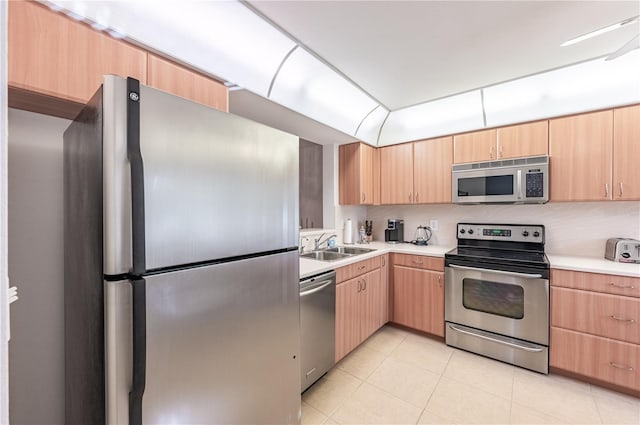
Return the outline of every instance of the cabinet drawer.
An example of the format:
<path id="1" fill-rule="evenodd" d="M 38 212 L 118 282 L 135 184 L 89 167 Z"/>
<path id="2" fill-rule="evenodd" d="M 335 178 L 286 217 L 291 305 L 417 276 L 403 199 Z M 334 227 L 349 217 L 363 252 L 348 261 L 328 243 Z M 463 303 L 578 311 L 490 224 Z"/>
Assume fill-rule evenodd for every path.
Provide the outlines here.
<path id="1" fill-rule="evenodd" d="M 551 327 L 550 354 L 550 366 L 565 370 L 638 391 L 640 390 L 640 373 L 638 366 L 640 359 L 640 346 L 554 327 Z"/>
<path id="2" fill-rule="evenodd" d="M 427 256 L 406 254 L 393 254 L 393 264 L 398 265 L 423 269 L 438 271 L 444 271 L 444 259 L 440 258 Z"/>
<path id="3" fill-rule="evenodd" d="M 615 295 L 604 294 L 563 288 L 551 287 L 551 325 L 601 336 L 634 343 L 640 343 L 640 299 Z"/>
<path id="4" fill-rule="evenodd" d="M 550 285 L 556 286 L 600 292 L 637 297 L 640 297 L 640 278 L 628 277 L 614 275 L 578 272 L 565 270 L 551 269 L 551 278 Z"/>
<path id="5" fill-rule="evenodd" d="M 343 282 L 352 278 L 369 272 L 377 268 L 381 268 L 381 256 L 377 256 L 372 258 L 355 263 L 336 269 L 336 277 L 337 283 Z"/>

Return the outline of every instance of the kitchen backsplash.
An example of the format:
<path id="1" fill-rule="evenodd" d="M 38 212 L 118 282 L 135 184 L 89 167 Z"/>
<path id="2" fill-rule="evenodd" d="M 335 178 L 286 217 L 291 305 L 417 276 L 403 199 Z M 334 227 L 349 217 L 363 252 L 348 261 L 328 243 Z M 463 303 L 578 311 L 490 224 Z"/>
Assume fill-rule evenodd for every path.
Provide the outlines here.
<path id="1" fill-rule="evenodd" d="M 456 223 L 462 222 L 512 223 L 517 224 L 541 224 L 546 226 L 546 252 L 552 254 L 594 257 L 602 257 L 604 253 L 605 243 L 608 238 L 621 237 L 640 239 L 640 202 L 612 202 L 552 203 L 537 205 L 416 205 L 367 207 L 359 206 L 337 206 L 336 211 L 336 231 L 338 235 L 338 243 L 342 243 L 342 230 L 344 219 L 352 218 L 354 229 L 363 219 L 373 220 L 373 239 L 383 241 L 387 219 L 395 218 L 404 220 L 405 240 L 413 240 L 417 225 L 429 225 L 431 220 L 438 220 L 438 229 L 433 231 L 433 235 L 430 245 L 456 246 Z"/>

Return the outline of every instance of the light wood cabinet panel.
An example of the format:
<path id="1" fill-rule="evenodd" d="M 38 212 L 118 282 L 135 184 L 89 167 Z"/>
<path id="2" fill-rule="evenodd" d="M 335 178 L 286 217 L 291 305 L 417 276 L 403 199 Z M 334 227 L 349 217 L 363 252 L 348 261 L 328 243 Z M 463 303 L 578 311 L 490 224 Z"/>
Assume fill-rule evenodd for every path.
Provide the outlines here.
<path id="1" fill-rule="evenodd" d="M 640 105 L 634 105 L 629 107 L 614 109 L 614 137 L 613 160 L 613 186 L 612 191 L 614 200 L 640 200 L 640 167 L 637 160 L 640 159 Z"/>
<path id="2" fill-rule="evenodd" d="M 336 269 L 336 276 L 337 284 L 353 278 L 360 275 L 367 273 L 375 269 L 380 267 L 381 261 L 381 256 L 377 256 L 369 259 L 364 260 L 345 266 Z"/>
<path id="3" fill-rule="evenodd" d="M 463 163 L 481 161 L 491 160 L 496 158 L 496 144 L 497 134 L 496 129 L 490 129 L 481 131 L 466 133 L 453 136 L 453 150 L 454 154 L 453 163 Z"/>
<path id="4" fill-rule="evenodd" d="M 390 258 L 389 254 L 385 254 L 381 256 L 380 277 L 383 294 L 382 307 L 382 324 L 387 323 L 390 319 L 390 306 L 389 308 L 390 298 L 389 294 L 390 290 L 390 281 L 389 276 L 390 268 L 389 262 Z"/>
<path id="5" fill-rule="evenodd" d="M 413 195 L 413 143 L 407 143 L 380 148 L 381 204 L 410 204 L 414 202 Z"/>
<path id="6" fill-rule="evenodd" d="M 45 6 L 34 2 L 12 1 L 8 5 L 9 10 L 8 29 L 8 80 L 9 86 L 82 104 L 86 103 L 101 85 L 105 74 L 111 74 L 135 78 L 146 85 L 147 67 L 147 53 L 143 50 L 112 38 L 104 33 L 96 31 L 86 25 L 54 12 Z"/>
<path id="7" fill-rule="evenodd" d="M 640 346 L 554 327 L 551 327 L 550 352 L 550 366 L 565 370 L 631 389 L 640 392 Z"/>
<path id="8" fill-rule="evenodd" d="M 550 283 L 552 286 L 556 286 L 621 295 L 636 297 L 640 297 L 640 278 L 603 274 L 580 272 L 572 271 L 568 270 L 552 269 Z"/>
<path id="9" fill-rule="evenodd" d="M 354 143 L 339 146 L 339 201 L 341 205 L 356 204 L 374 204 L 374 148 L 363 143 Z"/>
<path id="10" fill-rule="evenodd" d="M 503 159 L 544 155 L 548 155 L 548 120 L 497 128 L 497 159 Z"/>
<path id="11" fill-rule="evenodd" d="M 361 318 L 360 287 L 361 283 L 358 277 L 337 285 L 336 290 L 336 311 L 335 334 L 335 358 L 337 362 L 356 347 L 360 342 L 360 326 Z"/>
<path id="12" fill-rule="evenodd" d="M 381 181 L 380 172 L 380 149 L 374 148 L 373 151 L 373 205 L 381 205 L 380 192 L 380 185 Z"/>
<path id="13" fill-rule="evenodd" d="M 451 168 L 453 157 L 453 137 L 444 137 L 435 139 L 426 140 L 413 143 L 413 179 L 414 203 L 451 203 Z"/>
<path id="14" fill-rule="evenodd" d="M 365 340 L 385 323 L 383 319 L 384 308 L 383 304 L 385 299 L 381 282 L 381 272 L 379 268 L 361 277 L 363 286 L 360 294 L 363 299 L 363 319 L 361 325 L 361 341 Z"/>
<path id="15" fill-rule="evenodd" d="M 228 112 L 228 90 L 223 84 L 195 72 L 184 67 L 152 54 L 148 54 L 148 75 L 147 84 L 150 86 L 226 112 Z"/>
<path id="16" fill-rule="evenodd" d="M 633 343 L 640 343 L 640 299 L 615 295 L 604 294 L 564 288 L 551 287 L 551 324 L 554 326 Z"/>
<path id="17" fill-rule="evenodd" d="M 395 253 L 393 256 L 393 264 L 403 266 L 444 272 L 444 259 L 442 258 L 428 256 L 407 254 L 401 254 Z"/>
<path id="18" fill-rule="evenodd" d="M 419 330 L 443 337 L 444 333 L 444 287 L 443 283 L 444 277 L 443 273 L 394 265 L 393 270 L 393 322 Z"/>
<path id="19" fill-rule="evenodd" d="M 603 111 L 550 120 L 549 125 L 549 153 L 551 157 L 550 166 L 550 201 L 591 201 L 611 199 L 613 126 L 613 110 Z"/>

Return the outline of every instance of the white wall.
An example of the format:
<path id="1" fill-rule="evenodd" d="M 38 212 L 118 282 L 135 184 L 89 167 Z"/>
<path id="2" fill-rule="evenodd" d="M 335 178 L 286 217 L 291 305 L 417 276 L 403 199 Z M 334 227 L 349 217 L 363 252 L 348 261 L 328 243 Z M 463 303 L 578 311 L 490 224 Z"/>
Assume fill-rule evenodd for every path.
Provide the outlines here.
<path id="1" fill-rule="evenodd" d="M 64 244 L 63 237 L 63 201 L 62 134 L 71 121 L 17 110 L 9 109 L 9 241 L 8 265 L 11 282 L 18 286 L 20 299 L 11 306 L 11 341 L 9 347 L 9 371 L 10 419 L 12 424 L 64 424 L 64 321 L 63 298 L 64 294 L 63 275 Z"/>
<path id="2" fill-rule="evenodd" d="M 511 223 L 543 224 L 546 228 L 546 244 L 545 249 L 547 253 L 593 257 L 603 257 L 606 239 L 614 237 L 627 237 L 640 239 L 640 202 L 611 202 L 549 203 L 541 205 L 419 205 L 367 207 L 367 218 L 374 220 L 374 240 L 384 240 L 384 230 L 388 218 L 404 219 L 405 223 L 405 240 L 414 239 L 415 230 L 418 225 L 429 225 L 430 220 L 439 220 L 439 230 L 435 232 L 431 244 L 450 246 L 456 246 L 456 223 L 463 222 Z"/>

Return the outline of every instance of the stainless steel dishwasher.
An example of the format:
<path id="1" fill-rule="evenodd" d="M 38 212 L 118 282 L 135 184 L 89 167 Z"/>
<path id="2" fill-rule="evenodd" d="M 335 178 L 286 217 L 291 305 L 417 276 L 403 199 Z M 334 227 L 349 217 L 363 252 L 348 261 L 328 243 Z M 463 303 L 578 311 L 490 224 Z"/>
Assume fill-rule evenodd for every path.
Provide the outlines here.
<path id="1" fill-rule="evenodd" d="M 318 275 L 300 281 L 300 303 L 301 355 L 300 359 L 301 369 L 301 393 L 321 377 L 335 364 L 335 308 L 336 286 L 336 275 L 335 270 Z"/>

